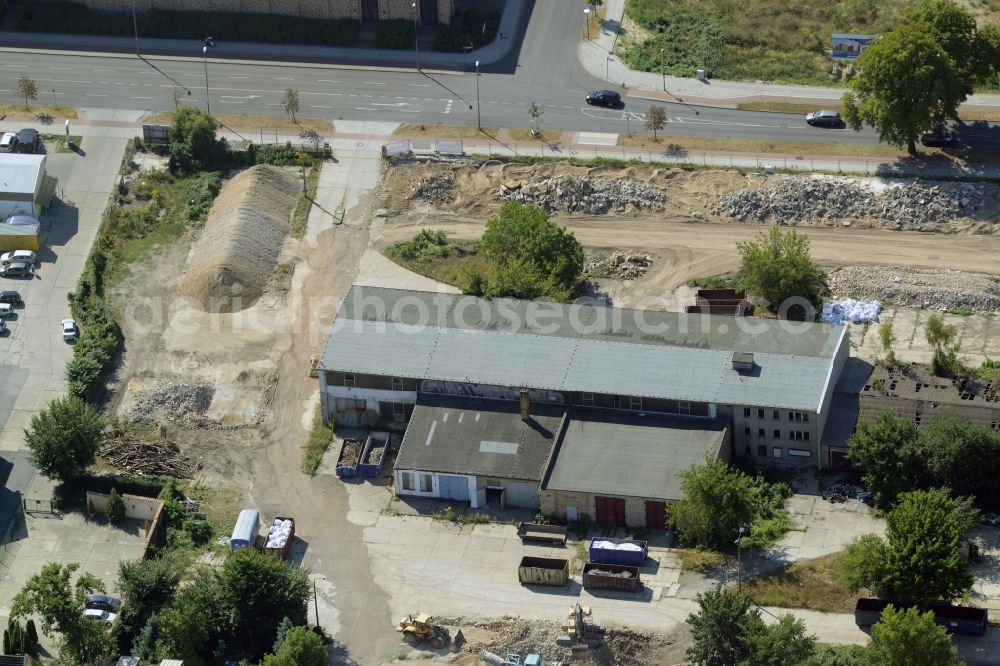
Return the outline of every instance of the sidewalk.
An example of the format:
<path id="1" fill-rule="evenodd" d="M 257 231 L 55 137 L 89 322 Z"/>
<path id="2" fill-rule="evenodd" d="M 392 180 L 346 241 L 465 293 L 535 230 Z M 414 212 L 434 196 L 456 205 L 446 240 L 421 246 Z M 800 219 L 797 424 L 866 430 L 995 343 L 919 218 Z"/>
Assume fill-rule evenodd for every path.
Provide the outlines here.
<path id="1" fill-rule="evenodd" d="M 415 64 L 413 50 L 387 50 L 359 48 L 217 41 L 215 47 L 210 50 L 211 60 L 220 62 L 263 61 L 287 66 L 304 65 L 335 65 L 399 68 L 413 68 Z M 483 66 L 495 63 L 506 58 L 517 43 L 525 11 L 532 4 L 527 0 L 506 0 L 496 39 L 491 43 L 469 54 L 420 51 L 420 68 L 426 71 L 433 69 L 464 71 L 477 59 Z M 0 32 L 0 51 L 8 49 L 35 49 L 50 53 L 90 52 L 117 53 L 134 57 L 136 49 L 135 37 L 123 37 L 21 32 L 5 30 Z M 145 39 L 140 36 L 139 45 L 141 54 L 162 59 L 195 59 L 200 61 L 202 57 L 202 44 L 200 40 L 170 39 Z"/>
<path id="2" fill-rule="evenodd" d="M 593 34 L 591 40 L 581 40 L 577 51 L 582 65 L 591 75 L 628 89 L 628 95 L 667 102 L 683 100 L 688 103 L 710 106 L 734 106 L 742 102 L 761 101 L 814 102 L 818 105 L 839 106 L 843 89 L 766 83 L 760 82 L 705 81 L 630 70 L 616 55 L 612 55 L 625 10 L 625 0 L 605 0 L 604 7 L 606 12 L 600 34 Z M 980 109 L 1000 109 L 1000 94 L 978 94 L 970 96 L 964 106 Z"/>

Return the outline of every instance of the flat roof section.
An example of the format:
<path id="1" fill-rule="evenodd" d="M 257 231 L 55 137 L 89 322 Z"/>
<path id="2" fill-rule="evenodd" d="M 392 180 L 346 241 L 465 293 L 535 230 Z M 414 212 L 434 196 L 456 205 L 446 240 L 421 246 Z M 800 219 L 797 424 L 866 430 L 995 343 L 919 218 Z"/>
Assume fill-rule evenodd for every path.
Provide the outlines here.
<path id="1" fill-rule="evenodd" d="M 521 421 L 518 402 L 421 395 L 414 409 L 395 462 L 396 468 L 540 482 L 565 410 L 562 406 L 531 404 L 529 421 Z"/>
<path id="2" fill-rule="evenodd" d="M 602 412 L 573 412 L 561 444 L 557 451 L 551 475 L 542 489 L 670 500 L 683 499 L 679 473 L 718 455 L 727 436 L 726 419 L 675 418 L 643 416 Z"/>
<path id="3" fill-rule="evenodd" d="M 0 153 L 0 197 L 7 194 L 34 195 L 39 170 L 43 168 L 46 155 L 40 154 Z"/>

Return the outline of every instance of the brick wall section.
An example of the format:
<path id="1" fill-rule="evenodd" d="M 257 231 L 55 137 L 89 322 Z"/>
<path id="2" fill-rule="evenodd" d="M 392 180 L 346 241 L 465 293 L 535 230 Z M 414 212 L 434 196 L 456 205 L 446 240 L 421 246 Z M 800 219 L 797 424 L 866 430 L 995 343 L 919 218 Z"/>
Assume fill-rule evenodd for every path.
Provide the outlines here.
<path id="1" fill-rule="evenodd" d="M 122 496 L 126 508 L 125 517 L 141 520 L 148 525 L 142 551 L 144 560 L 148 555 L 150 546 L 154 541 L 162 524 L 164 502 L 157 498 L 124 494 Z M 86 495 L 87 509 L 92 505 L 97 512 L 106 514 L 109 495 L 88 491 Z"/>
<path id="2" fill-rule="evenodd" d="M 379 16 L 380 20 L 406 19 L 413 20 L 415 10 L 412 6 L 413 0 L 379 0 Z M 419 0 L 417 0 L 418 4 L 417 10 L 419 10 Z"/>
<path id="3" fill-rule="evenodd" d="M 351 18 L 360 19 L 360 0 L 135 0 L 136 11 L 143 12 L 154 8 L 158 9 L 184 11 L 196 10 L 209 11 L 228 11 L 250 13 L 281 14 L 314 18 Z M 116 12 L 132 12 L 132 0 L 75 0 L 94 10 Z M 409 9 L 411 0 L 405 5 Z"/>
<path id="4" fill-rule="evenodd" d="M 540 494 L 541 514 L 566 518 L 566 507 L 576 507 L 579 516 L 588 515 L 592 521 L 596 518 L 595 496 L 589 493 L 547 490 L 542 490 Z M 625 512 L 626 524 L 631 527 L 646 527 L 646 498 L 610 495 L 610 497 L 618 497 L 625 500 Z M 663 501 L 654 499 L 649 498 L 653 501 Z"/>

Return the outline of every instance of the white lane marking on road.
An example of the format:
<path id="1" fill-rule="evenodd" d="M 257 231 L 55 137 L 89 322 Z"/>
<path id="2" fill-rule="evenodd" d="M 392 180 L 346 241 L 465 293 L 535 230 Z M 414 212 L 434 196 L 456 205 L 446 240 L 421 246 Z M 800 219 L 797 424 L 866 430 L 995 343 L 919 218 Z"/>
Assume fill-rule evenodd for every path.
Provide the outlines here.
<path id="1" fill-rule="evenodd" d="M 425 441 L 425 446 L 430 446 L 437 424 L 437 420 L 433 421 L 428 433 L 427 437 Z"/>
<path id="2" fill-rule="evenodd" d="M 410 83 L 406 85 L 408 85 L 414 87 L 429 87 L 432 85 L 430 84 L 416 84 Z"/>
<path id="3" fill-rule="evenodd" d="M 115 72 L 118 70 L 112 69 L 95 69 L 92 71 L 99 72 Z"/>
<path id="4" fill-rule="evenodd" d="M 273 77 L 273 80 L 289 81 L 293 81 L 296 79 L 289 77 Z"/>
<path id="5" fill-rule="evenodd" d="M 92 97 L 107 97 L 110 95 L 106 94 L 100 94 L 86 93 L 85 96 Z"/>
<path id="6" fill-rule="evenodd" d="M 454 100 L 449 99 L 447 102 L 445 109 L 443 112 L 445 114 L 450 114 L 452 109 L 452 107 Z"/>
<path id="7" fill-rule="evenodd" d="M 17 64 L 19 65 L 3 64 L 5 65 L 1 65 L 6 68 L 23 69 L 27 68 L 27 65 L 23 65 Z"/>
<path id="8" fill-rule="evenodd" d="M 420 113 L 420 111 L 418 110 L 396 109 L 400 112 L 407 113 Z"/>
<path id="9" fill-rule="evenodd" d="M 361 83 L 369 85 L 387 85 L 387 82 L 372 82 L 366 81 Z"/>
<path id="10" fill-rule="evenodd" d="M 47 69 L 54 70 L 70 70 L 73 68 L 69 67 L 51 66 Z"/>
<path id="11" fill-rule="evenodd" d="M 737 122 L 715 120 L 702 118 L 678 117 L 681 122 L 707 124 L 723 126 L 744 127 L 778 128 L 783 128 L 783 125 L 745 123 Z"/>
<path id="12" fill-rule="evenodd" d="M 225 78 L 230 79 L 248 79 L 251 77 L 245 76 L 228 76 Z"/>
<path id="13" fill-rule="evenodd" d="M 318 82 L 325 83 L 340 83 L 340 81 L 338 80 L 329 80 L 319 79 Z"/>
<path id="14" fill-rule="evenodd" d="M 373 108 L 359 107 L 355 107 L 355 110 L 370 111 L 377 111 L 377 109 Z"/>
<path id="15" fill-rule="evenodd" d="M 564 106 L 561 108 L 568 109 L 572 109 L 575 107 L 571 106 L 570 106 L 566 105 L 568 106 Z"/>
<path id="16" fill-rule="evenodd" d="M 362 97 L 371 99 L 371 98 L 375 97 L 373 95 L 363 94 Z"/>
<path id="17" fill-rule="evenodd" d="M 374 103 L 373 101 L 372 106 L 379 106 L 394 107 L 409 106 L 409 104 L 404 102 L 390 103 Z"/>
<path id="18" fill-rule="evenodd" d="M 335 107 L 328 106 L 318 105 L 311 105 L 307 108 L 309 108 L 331 109 Z"/>
<path id="19" fill-rule="evenodd" d="M 245 100 L 261 98 L 258 95 L 240 96 L 222 95 L 221 98 L 238 99 Z"/>
<path id="20" fill-rule="evenodd" d="M 91 84 L 91 81 L 83 80 L 71 80 L 49 79 L 40 78 L 35 81 L 49 82 L 60 83 L 70 83 L 87 84 Z"/>
<path id="21" fill-rule="evenodd" d="M 219 103 L 224 104 L 245 104 L 247 100 L 220 100 Z"/>
<path id="22" fill-rule="evenodd" d="M 154 99 L 153 97 L 143 96 L 134 96 L 130 98 L 133 99 L 141 99 L 150 100 Z"/>

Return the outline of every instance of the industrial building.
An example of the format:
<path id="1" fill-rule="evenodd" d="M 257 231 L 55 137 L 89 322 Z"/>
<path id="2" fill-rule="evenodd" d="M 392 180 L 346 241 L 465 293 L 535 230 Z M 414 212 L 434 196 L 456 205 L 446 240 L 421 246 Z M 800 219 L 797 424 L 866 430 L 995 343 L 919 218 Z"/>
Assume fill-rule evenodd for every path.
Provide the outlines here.
<path id="1" fill-rule="evenodd" d="M 37 217 L 42 208 L 42 194 L 45 177 L 45 169 L 46 155 L 40 154 L 0 153 L 0 222 L 14 214 L 27 214 Z"/>
<path id="2" fill-rule="evenodd" d="M 500 500 L 508 506 L 530 506 L 561 513 L 586 513 L 613 524 L 654 524 L 665 503 L 679 498 L 676 474 L 707 458 L 741 456 L 766 465 L 827 467 L 829 462 L 821 445 L 837 380 L 848 357 L 848 338 L 845 326 L 613 308 L 598 305 L 545 303 L 354 286 L 344 299 L 317 367 L 324 416 L 345 427 L 395 423 L 406 430 L 395 466 L 397 493 L 469 501 L 474 507 Z M 613 465 L 617 453 L 637 462 L 616 465 L 621 471 L 603 478 L 593 472 Z"/>

